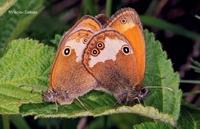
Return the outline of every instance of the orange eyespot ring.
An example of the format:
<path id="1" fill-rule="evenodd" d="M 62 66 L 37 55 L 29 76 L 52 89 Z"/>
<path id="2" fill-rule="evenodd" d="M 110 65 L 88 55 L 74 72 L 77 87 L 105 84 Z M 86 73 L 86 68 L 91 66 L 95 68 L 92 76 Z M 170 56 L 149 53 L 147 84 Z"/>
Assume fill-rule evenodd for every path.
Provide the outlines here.
<path id="1" fill-rule="evenodd" d="M 71 53 L 71 48 L 69 47 L 65 47 L 63 50 L 63 55 L 65 56 L 69 56 Z"/>
<path id="2" fill-rule="evenodd" d="M 120 18 L 120 22 L 123 24 L 127 23 L 127 19 L 126 18 L 122 18 L 121 20 Z"/>
<path id="3" fill-rule="evenodd" d="M 96 46 L 98 49 L 103 50 L 105 46 L 103 42 L 98 42 Z"/>
<path id="4" fill-rule="evenodd" d="M 130 49 L 128 45 L 123 45 L 122 48 L 122 52 L 126 55 L 130 54 Z"/>
<path id="5" fill-rule="evenodd" d="M 91 53 L 92 56 L 96 56 L 101 52 L 96 48 L 94 48 Z"/>

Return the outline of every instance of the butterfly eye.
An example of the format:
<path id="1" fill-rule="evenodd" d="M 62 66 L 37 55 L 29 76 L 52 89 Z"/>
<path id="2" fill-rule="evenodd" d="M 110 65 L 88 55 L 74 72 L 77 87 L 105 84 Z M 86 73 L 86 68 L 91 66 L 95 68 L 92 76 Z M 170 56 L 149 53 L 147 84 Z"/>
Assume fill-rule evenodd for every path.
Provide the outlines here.
<path id="1" fill-rule="evenodd" d="M 91 54 L 93 55 L 91 56 L 96 56 L 100 53 L 98 49 L 95 48 L 93 49 Z"/>
<path id="2" fill-rule="evenodd" d="M 105 47 L 103 42 L 98 42 L 96 47 L 101 50 Z"/>
<path id="3" fill-rule="evenodd" d="M 66 47 L 63 51 L 63 55 L 65 56 L 69 56 L 71 53 L 71 48 L 70 47 Z"/>
<path id="4" fill-rule="evenodd" d="M 125 18 L 123 18 L 119 21 L 123 24 L 125 24 L 127 21 L 127 19 Z"/>
<path id="5" fill-rule="evenodd" d="M 130 53 L 130 49 L 129 46 L 125 45 L 126 46 L 122 46 L 122 50 L 125 55 L 126 53 L 126 55 Z"/>

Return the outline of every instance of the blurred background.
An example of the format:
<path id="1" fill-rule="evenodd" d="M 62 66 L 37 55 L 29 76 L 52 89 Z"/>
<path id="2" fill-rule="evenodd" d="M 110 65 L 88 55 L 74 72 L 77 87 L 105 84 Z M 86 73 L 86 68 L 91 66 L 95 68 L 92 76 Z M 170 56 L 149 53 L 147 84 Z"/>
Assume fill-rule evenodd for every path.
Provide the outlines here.
<path id="1" fill-rule="evenodd" d="M 4 16 L 0 16 L 0 36 L 5 37 L 6 33 L 8 38 L 1 38 L 0 42 L 4 43 L 16 38 L 23 38 L 27 37 L 38 40 L 56 48 L 59 40 L 63 33 L 67 31 L 78 19 L 84 15 L 90 15 L 94 16 L 100 13 L 103 13 L 110 16 L 119 9 L 125 7 L 132 7 L 138 12 L 141 18 L 144 28 L 154 32 L 156 39 L 160 41 L 164 50 L 167 52 L 169 58 L 172 60 L 175 71 L 180 72 L 181 82 L 180 87 L 184 93 L 183 99 L 190 103 L 200 106 L 200 98 L 199 94 L 200 88 L 200 32 L 200 0 L 123 0 L 47 0 L 32 0 L 28 1 L 24 0 L 19 0 L 14 2 L 14 6 L 7 10 L 8 15 Z M 117 115 L 106 116 L 95 118 L 90 117 L 79 119 L 35 119 L 31 116 L 27 117 L 14 116 L 8 117 L 4 116 L 0 117 L 0 129 L 3 128 L 2 124 L 4 120 L 9 119 L 10 129 L 66 129 L 70 128 L 71 129 L 79 127 L 86 126 L 90 129 L 115 129 L 132 128 L 131 119 L 135 116 L 127 115 L 121 115 L 121 120 L 117 119 Z M 14 29 L 10 30 L 12 34 L 5 32 L 1 33 L 6 26 L 6 22 L 11 22 L 16 23 Z M 24 10 L 33 11 L 28 15 L 22 15 L 14 14 L 14 11 Z M 23 24 L 27 26 L 26 28 L 20 27 L 19 24 Z M 4 129 L 9 129 L 9 126 L 4 126 Z M 6 0 L 11 1 L 13 0 Z"/>

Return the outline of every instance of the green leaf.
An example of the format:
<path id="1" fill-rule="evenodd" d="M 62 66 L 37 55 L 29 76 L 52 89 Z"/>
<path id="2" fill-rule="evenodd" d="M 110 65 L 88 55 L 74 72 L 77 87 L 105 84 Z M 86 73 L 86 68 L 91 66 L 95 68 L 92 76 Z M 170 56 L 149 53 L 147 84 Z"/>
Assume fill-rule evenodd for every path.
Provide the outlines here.
<path id="1" fill-rule="evenodd" d="M 199 129 L 200 127 L 200 108 L 197 108 L 190 105 L 184 105 L 182 106 L 181 107 L 181 112 L 180 116 L 178 120 L 178 124 L 177 125 L 178 129 Z"/>
<path id="2" fill-rule="evenodd" d="M 10 123 L 9 116 L 7 115 L 2 115 L 2 123 L 3 129 L 9 129 L 10 127 Z"/>
<path id="3" fill-rule="evenodd" d="M 72 26 L 73 22 L 67 22 L 67 24 L 62 20 L 57 20 L 60 19 L 60 15 L 56 15 L 52 17 L 51 14 L 47 13 L 45 9 L 44 11 L 39 14 L 30 25 L 23 33 L 20 37 L 27 37 L 31 38 L 36 39 L 43 42 L 44 43 L 50 45 L 50 46 L 53 45 L 58 46 L 56 45 L 60 42 L 59 41 L 55 44 L 50 41 L 50 40 L 55 38 L 55 34 L 61 34 L 66 31 Z M 62 14 L 66 15 L 66 11 L 63 11 Z M 61 37 L 63 36 L 61 35 L 60 35 Z M 47 30 L 48 27 L 48 32 Z"/>
<path id="4" fill-rule="evenodd" d="M 132 129 L 133 127 L 133 125 L 139 124 L 144 122 L 153 121 L 149 118 L 145 117 L 140 117 L 140 116 L 136 114 L 125 113 L 123 114 L 115 114 L 110 116 L 112 121 L 114 124 L 116 126 L 120 129 Z"/>
<path id="5" fill-rule="evenodd" d="M 161 19 L 156 18 L 151 16 L 145 15 L 144 15 L 140 17 L 142 21 L 145 25 L 147 25 L 159 28 L 160 29 L 173 32 L 175 34 L 183 36 L 191 39 L 200 41 L 200 34 L 193 32 L 188 30 L 183 27 L 173 24 Z"/>
<path id="6" fill-rule="evenodd" d="M 26 29 L 33 20 L 40 12 L 43 8 L 43 5 L 44 1 L 42 0 L 31 1 L 25 0 L 19 0 L 5 13 L 0 19 L 0 57 L 8 43 L 8 42 L 17 37 Z M 27 11 L 31 11 L 34 13 L 29 14 L 28 15 Z"/>
<path id="7" fill-rule="evenodd" d="M 175 125 L 175 121 L 173 117 L 167 114 L 160 113 L 159 111 L 152 107 L 148 107 L 148 106 L 145 107 L 140 104 L 135 105 L 131 107 L 132 106 L 127 106 L 113 107 L 115 101 L 110 99 L 111 100 L 106 100 L 104 99 L 109 99 L 110 96 L 102 92 L 94 92 L 94 91 L 82 97 L 81 99 L 84 103 L 87 108 L 86 109 L 81 106 L 78 102 L 73 103 L 75 104 L 61 106 L 57 107 L 58 106 L 54 104 L 50 104 L 52 105 L 42 103 L 38 104 L 24 104 L 20 109 L 21 112 L 26 115 L 36 115 L 36 119 L 38 117 L 63 117 L 72 118 L 86 116 L 96 116 L 94 117 L 105 115 L 120 113 L 131 113 L 157 120 L 167 123 L 168 123 L 174 126 Z M 97 101 L 102 101 L 100 102 Z"/>
<path id="8" fill-rule="evenodd" d="M 163 52 L 159 41 L 156 41 L 152 33 L 148 34 L 145 30 L 146 48 L 147 61 L 146 66 L 146 73 L 144 83 L 144 85 L 148 87 L 149 85 L 149 94 L 150 94 L 145 100 L 145 105 L 152 106 L 157 108 L 162 112 L 169 114 L 171 114 L 177 121 L 179 114 L 180 110 L 180 106 L 182 94 L 181 90 L 179 90 L 179 83 L 180 81 L 178 73 L 175 73 L 173 70 L 171 61 L 168 58 L 167 60 L 167 56 L 166 52 Z M 153 89 L 150 89 L 152 85 Z"/>
<path id="9" fill-rule="evenodd" d="M 37 117 L 66 117 L 70 118 L 82 116 L 98 116 L 111 114 L 126 113 L 137 114 L 138 116 L 142 116 L 174 125 L 179 114 L 180 104 L 181 92 L 178 88 L 179 80 L 178 74 L 173 71 L 170 60 L 167 60 L 166 53 L 162 51 L 160 43 L 154 39 L 153 35 L 147 31 L 145 31 L 146 44 L 147 48 L 147 67 L 144 84 L 148 88 L 150 84 L 154 86 L 158 89 L 150 89 L 149 97 L 148 95 L 144 101 L 145 106 L 139 104 L 132 106 L 120 106 L 116 105 L 116 100 L 108 94 L 98 91 L 93 91 L 81 97 L 72 104 L 70 105 L 59 105 L 42 102 L 42 91 L 47 88 L 48 74 L 54 53 L 52 48 L 40 44 L 35 41 L 26 39 L 24 40 L 16 40 L 10 43 L 7 53 L 0 59 L 0 108 L 0 114 L 13 114 L 20 113 L 23 115 L 34 115 Z M 173 93 L 163 87 L 173 88 Z"/>
<path id="10" fill-rule="evenodd" d="M 173 127 L 169 125 L 163 123 L 157 122 L 146 122 L 136 125 L 134 125 L 134 129 L 173 129 Z"/>
<path id="11" fill-rule="evenodd" d="M 104 129 L 102 128 L 107 129 L 108 129 L 112 127 L 113 123 L 112 124 L 111 118 L 110 120 L 108 116 L 105 116 L 103 117 L 94 118 L 96 119 L 94 120 L 90 123 L 87 125 L 87 129 Z"/>
<path id="12" fill-rule="evenodd" d="M 10 116 L 10 121 L 14 124 L 17 129 L 31 129 L 26 121 L 22 116 L 18 115 L 12 115 L 14 116 Z"/>
<path id="13" fill-rule="evenodd" d="M 17 0 L 1 0 L 0 3 L 0 17 L 11 7 L 15 4 Z"/>
<path id="14" fill-rule="evenodd" d="M 93 16 L 97 14 L 97 7 L 98 9 L 97 5 L 97 3 L 96 5 L 94 0 L 83 0 L 83 10 L 85 15 L 88 14 L 93 15 Z"/>
<path id="15" fill-rule="evenodd" d="M 9 43 L 7 52 L 0 60 L 0 113 L 3 114 L 15 114 L 19 113 L 19 107 L 22 103 L 37 102 L 41 102 L 41 91 L 45 89 L 48 83 L 48 77 L 50 66 L 52 62 L 52 58 L 54 54 L 54 49 L 40 44 L 36 41 L 31 40 L 27 39 L 22 39 L 20 40 L 15 40 L 10 45 Z"/>
<path id="16" fill-rule="evenodd" d="M 61 35 L 57 34 L 53 37 L 55 38 L 49 41 L 53 44 L 53 45 L 58 46 L 58 44 L 59 42 L 62 37 Z"/>

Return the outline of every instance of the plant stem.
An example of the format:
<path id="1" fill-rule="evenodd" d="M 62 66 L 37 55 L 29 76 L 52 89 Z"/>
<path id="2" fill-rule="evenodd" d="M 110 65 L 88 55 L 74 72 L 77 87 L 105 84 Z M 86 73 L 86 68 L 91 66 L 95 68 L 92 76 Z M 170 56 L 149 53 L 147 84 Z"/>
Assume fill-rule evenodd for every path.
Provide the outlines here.
<path id="1" fill-rule="evenodd" d="M 108 116 L 104 116 L 104 128 L 106 129 L 108 124 Z"/>
<path id="2" fill-rule="evenodd" d="M 2 117 L 3 129 L 10 129 L 9 116 L 7 115 L 2 115 Z"/>
<path id="3" fill-rule="evenodd" d="M 187 92 L 182 95 L 184 96 L 188 96 L 200 94 L 200 91 L 194 91 L 192 92 Z"/>
<path id="4" fill-rule="evenodd" d="M 11 116 L 10 117 L 10 121 L 13 125 L 14 123 L 14 126 L 18 129 L 31 129 L 31 128 L 23 117 L 19 115 L 13 115 Z"/>
<path id="5" fill-rule="evenodd" d="M 195 40 L 200 41 L 200 34 L 198 33 L 193 32 L 184 28 L 184 27 L 176 25 L 161 19 L 146 15 L 141 15 L 140 17 L 144 25 L 155 27 L 160 29 L 170 31 L 174 33 L 175 34 L 179 35 Z"/>
<path id="6" fill-rule="evenodd" d="M 200 84 L 200 81 L 198 80 L 181 80 L 180 83 L 187 83 L 196 84 Z"/>
<path id="7" fill-rule="evenodd" d="M 144 13 L 147 15 L 153 15 L 154 12 L 157 5 L 158 5 L 159 1 L 157 0 L 153 0 L 150 4 L 146 12 Z"/>
<path id="8" fill-rule="evenodd" d="M 106 14 L 109 18 L 110 17 L 112 9 L 112 0 L 106 0 Z"/>

